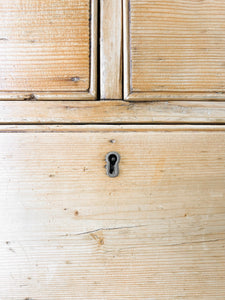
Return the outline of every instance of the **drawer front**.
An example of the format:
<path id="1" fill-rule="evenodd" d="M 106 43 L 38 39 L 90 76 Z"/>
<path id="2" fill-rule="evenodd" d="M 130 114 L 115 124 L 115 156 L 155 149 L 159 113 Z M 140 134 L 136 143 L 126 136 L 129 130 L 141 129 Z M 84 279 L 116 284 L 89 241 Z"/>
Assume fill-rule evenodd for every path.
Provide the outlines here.
<path id="1" fill-rule="evenodd" d="M 224 36 L 225 20 L 225 4 L 223 0 L 208 0 L 204 1 L 174 0 L 161 1 L 145 0 L 124 0 L 125 23 L 125 98 L 133 100 L 167 100 L 171 99 L 184 100 L 224 100 L 225 84 L 224 50 L 225 44 Z"/>
<path id="2" fill-rule="evenodd" d="M 43 99 L 49 100 L 62 99 L 94 99 L 96 90 L 96 40 L 97 0 L 68 0 L 64 1 L 48 0 L 34 0 L 30 1 L 24 0 L 0 0 L 0 40 L 1 46 L 0 57 L 1 65 L 0 92 L 0 99 L 28 100 Z"/>
<path id="3" fill-rule="evenodd" d="M 225 127 L 159 126 L 98 126 L 94 127 L 76 126 L 39 126 L 21 127 L 1 127 L 0 136 L 0 300 L 17 300 L 32 299 L 37 300 L 92 299 L 224 299 L 225 291 Z M 107 176 L 105 166 L 105 155 L 111 151 L 116 151 L 120 154 L 119 176 L 114 178 Z"/>

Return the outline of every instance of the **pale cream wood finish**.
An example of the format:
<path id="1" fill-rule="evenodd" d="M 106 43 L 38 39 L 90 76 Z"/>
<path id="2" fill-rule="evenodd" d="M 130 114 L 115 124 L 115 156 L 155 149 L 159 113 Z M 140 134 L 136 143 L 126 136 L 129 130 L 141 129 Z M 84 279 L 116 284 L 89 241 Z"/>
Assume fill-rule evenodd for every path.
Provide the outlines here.
<path id="1" fill-rule="evenodd" d="M 100 0 L 100 13 L 101 11 L 100 26 L 100 85 L 101 99 L 123 99 L 122 90 L 122 67 L 123 69 L 122 60 L 123 53 L 122 50 L 122 0 Z"/>
<path id="2" fill-rule="evenodd" d="M 64 1 L 48 0 L 17 1 L 11 0 L 0 0 L 0 38 L 1 48 L 0 55 L 2 76 L 0 80 L 0 99 L 3 100 L 66 100 L 91 100 L 96 99 L 96 95 L 97 33 L 97 0 L 68 0 Z"/>
<path id="3" fill-rule="evenodd" d="M 134 100 L 212 100 L 225 100 L 225 67 L 224 54 L 225 4 L 223 0 L 208 0 L 204 1 L 174 0 L 159 1 L 147 0 L 124 0 L 124 89 L 125 99 Z"/>
<path id="4" fill-rule="evenodd" d="M 4 101 L 0 102 L 0 124 L 6 123 L 11 124 L 15 123 L 19 124 L 46 123 L 50 124 L 65 123 L 75 124 L 92 123 L 111 123 L 121 124 L 160 123 L 200 123 L 204 124 L 208 123 L 221 124 L 225 124 L 225 104 L 222 102 L 202 102 L 190 101 L 186 102 L 182 101 L 158 102 L 131 102 L 114 100 L 112 101 L 22 101 Z"/>
<path id="5" fill-rule="evenodd" d="M 33 299 L 37 300 L 90 299 L 160 299 L 224 299 L 225 293 L 225 162 L 225 126 L 43 126 L 0 126 L 0 203 L 1 207 L 0 228 L 1 233 L 0 250 L 0 300 L 16 300 Z M 104 156 L 110 151 L 118 151 L 121 156 L 119 177 L 113 179 L 106 176 Z"/>

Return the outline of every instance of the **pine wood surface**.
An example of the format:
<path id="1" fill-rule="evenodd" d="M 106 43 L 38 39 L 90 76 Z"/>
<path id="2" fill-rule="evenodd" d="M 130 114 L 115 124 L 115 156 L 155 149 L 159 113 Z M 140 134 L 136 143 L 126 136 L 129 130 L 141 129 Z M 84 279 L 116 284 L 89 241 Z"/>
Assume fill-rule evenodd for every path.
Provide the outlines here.
<path id="1" fill-rule="evenodd" d="M 185 101 L 155 102 L 130 102 L 124 101 L 111 100 L 107 101 L 22 101 L 0 101 L 0 123 L 15 124 L 25 124 L 44 123 L 53 124 L 68 123 L 72 124 L 103 123 L 129 124 L 154 123 L 197 123 L 206 124 L 210 123 L 217 124 L 225 124 L 225 104 L 222 102 Z"/>
<path id="2" fill-rule="evenodd" d="M 96 83 L 96 39 L 97 1 L 83 0 L 84 1 L 74 0 L 59 1 L 53 0 L 34 0 L 30 1 L 24 0 L 0 0 L 0 59 L 1 65 L 0 69 L 1 73 L 0 84 L 0 99 L 19 100 L 47 99 L 54 100 L 59 98 L 64 99 L 74 99 L 78 98 L 91 99 L 95 97 Z"/>
<path id="3" fill-rule="evenodd" d="M 225 21 L 225 4 L 223 0 L 210 0 L 200 1 L 178 0 L 155 1 L 151 0 L 124 0 L 124 20 L 125 24 L 124 29 L 125 35 L 124 39 L 125 53 L 125 99 L 134 100 L 224 100 L 225 84 L 225 68 L 224 53 L 225 41 L 224 37 Z"/>
<path id="4" fill-rule="evenodd" d="M 122 80 L 123 67 L 122 60 L 123 53 L 122 49 L 122 30 L 123 32 L 122 23 L 122 0 L 100 0 L 100 10 L 101 14 L 100 21 L 100 87 L 101 99 L 123 99 L 122 90 L 123 81 Z"/>
<path id="5" fill-rule="evenodd" d="M 225 277 L 225 200 L 225 126 L 49 126 L 0 126 L 0 265 L 0 300 L 17 300 L 108 299 L 224 299 L 225 293 L 224 283 Z M 111 179 L 106 174 L 104 157 L 110 151 L 117 151 L 121 157 L 119 177 Z"/>

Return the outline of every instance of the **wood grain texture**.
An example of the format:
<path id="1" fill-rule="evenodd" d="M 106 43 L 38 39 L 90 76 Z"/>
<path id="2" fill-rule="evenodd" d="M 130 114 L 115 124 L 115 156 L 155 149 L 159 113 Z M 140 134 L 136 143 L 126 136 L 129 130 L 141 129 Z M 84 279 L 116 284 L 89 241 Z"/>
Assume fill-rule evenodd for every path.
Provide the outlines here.
<path id="1" fill-rule="evenodd" d="M 100 35 L 101 35 L 100 42 L 100 81 L 101 99 L 123 99 L 122 90 L 122 54 L 123 56 L 122 49 L 122 0 L 101 0 L 100 3 L 101 18 Z"/>
<path id="2" fill-rule="evenodd" d="M 210 0 L 200 1 L 178 0 L 155 1 L 151 0 L 124 0 L 125 44 L 125 98 L 132 100 L 225 100 L 225 66 L 224 55 L 225 41 L 224 37 L 225 21 L 225 4 L 223 0 Z"/>
<path id="3" fill-rule="evenodd" d="M 81 1 L 77 0 L 58 1 L 54 0 L 34 0 L 30 1 L 24 0 L 10 0 L 8 1 L 0 0 L 0 66 L 0 99 L 5 100 L 14 100 L 45 99 L 52 100 L 59 99 L 63 100 L 88 99 L 90 100 L 96 97 L 96 61 L 97 0 L 92 1 L 88 0 Z"/>
<path id="4" fill-rule="evenodd" d="M 161 102 L 129 102 L 112 100 L 114 101 L 25 101 L 4 101 L 0 102 L 0 123 L 14 124 L 15 123 L 25 124 L 44 123 L 52 124 L 69 123 L 76 124 L 91 123 L 114 123 L 119 124 L 162 123 L 202 123 L 225 124 L 225 102 L 199 102 L 191 101 L 185 102 L 181 101 Z"/>
<path id="5" fill-rule="evenodd" d="M 0 126 L 0 133 L 0 300 L 16 300 L 113 299 L 224 299 L 225 295 L 225 167 L 225 126 Z M 119 177 L 113 179 L 106 176 L 104 156 L 110 151 L 118 151 L 121 156 Z"/>

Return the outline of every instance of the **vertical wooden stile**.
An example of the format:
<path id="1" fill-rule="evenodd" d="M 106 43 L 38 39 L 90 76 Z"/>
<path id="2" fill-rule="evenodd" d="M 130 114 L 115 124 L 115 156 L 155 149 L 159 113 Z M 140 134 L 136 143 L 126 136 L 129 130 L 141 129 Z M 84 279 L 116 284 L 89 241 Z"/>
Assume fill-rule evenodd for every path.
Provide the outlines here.
<path id="1" fill-rule="evenodd" d="M 100 91 L 101 99 L 122 99 L 122 0 L 101 0 L 100 3 Z"/>

